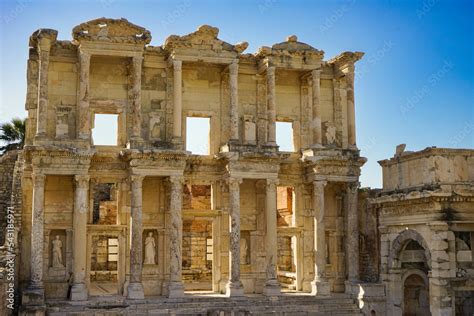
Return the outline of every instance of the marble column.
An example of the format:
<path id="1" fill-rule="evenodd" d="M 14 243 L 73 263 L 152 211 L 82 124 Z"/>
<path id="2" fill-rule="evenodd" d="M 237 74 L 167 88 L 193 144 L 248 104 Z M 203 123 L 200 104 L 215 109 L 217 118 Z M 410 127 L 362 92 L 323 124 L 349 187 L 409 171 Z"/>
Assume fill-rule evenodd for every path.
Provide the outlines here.
<path id="1" fill-rule="evenodd" d="M 142 282 L 142 262 L 143 264 L 142 244 L 142 184 L 144 176 L 140 175 L 130 175 L 131 185 L 131 234 L 132 232 L 130 251 L 130 279 L 128 287 L 128 293 L 127 297 L 130 299 L 144 299 L 144 292 Z"/>
<path id="2" fill-rule="evenodd" d="M 315 69 L 311 71 L 312 79 L 312 123 L 311 125 L 313 129 L 313 147 L 322 147 L 322 130 L 320 96 L 320 77 L 321 69 Z"/>
<path id="3" fill-rule="evenodd" d="M 89 110 L 90 86 L 90 82 L 89 78 L 90 72 L 90 64 L 91 54 L 81 51 L 79 53 L 79 66 L 80 70 L 79 77 L 79 93 L 77 121 L 78 131 L 78 139 L 89 141 L 91 136 L 91 129 L 90 118 L 91 114 Z"/>
<path id="4" fill-rule="evenodd" d="M 142 68 L 143 56 L 134 56 L 132 59 L 132 83 L 133 83 L 131 91 L 132 113 L 132 129 L 131 138 L 138 141 L 142 139 L 141 130 L 142 121 L 141 110 L 141 84 Z"/>
<path id="5" fill-rule="evenodd" d="M 275 66 L 271 66 L 267 68 L 267 77 L 266 75 L 267 83 L 267 116 L 268 122 L 267 126 L 268 130 L 267 144 L 272 146 L 276 146 L 276 103 L 275 80 Z"/>
<path id="6" fill-rule="evenodd" d="M 238 74 L 239 66 L 237 61 L 233 61 L 229 66 L 229 72 L 230 78 L 229 76 L 230 94 L 230 140 L 237 141 L 239 140 L 239 123 L 238 100 Z"/>
<path id="7" fill-rule="evenodd" d="M 182 176 L 170 176 L 169 180 L 171 189 L 170 200 L 170 221 L 171 225 L 169 234 L 170 238 L 170 258 L 169 262 L 170 266 L 170 280 L 168 286 L 168 297 L 180 297 L 184 296 L 184 287 L 182 281 L 182 231 L 183 227 L 182 216 L 182 200 L 183 182 L 184 180 Z"/>
<path id="8" fill-rule="evenodd" d="M 346 78 L 347 103 L 347 110 L 348 132 L 348 142 L 349 148 L 356 148 L 356 140 L 355 117 L 355 110 L 354 87 L 354 67 L 350 67 L 347 73 L 345 74 Z"/>
<path id="9" fill-rule="evenodd" d="M 270 296 L 280 295 L 280 285 L 277 278 L 277 244 L 278 246 L 277 237 L 277 189 L 278 179 L 267 179 L 266 188 L 266 208 L 265 206 L 266 226 L 265 244 L 266 252 L 266 281 L 263 290 L 263 294 Z"/>
<path id="10" fill-rule="evenodd" d="M 42 138 L 46 137 L 47 129 L 48 96 L 48 75 L 51 40 L 48 38 L 40 38 L 38 45 L 38 68 L 39 72 L 38 81 L 38 100 L 37 107 L 36 138 Z"/>
<path id="11" fill-rule="evenodd" d="M 174 82 L 173 87 L 174 91 L 173 96 L 174 109 L 173 110 L 173 139 L 178 142 L 181 142 L 182 136 L 182 61 L 178 60 L 173 60 L 173 78 Z"/>
<path id="12" fill-rule="evenodd" d="M 348 279 L 349 283 L 355 283 L 359 282 L 359 237 L 358 214 L 358 194 L 359 182 L 353 182 L 348 184 L 347 189 L 347 243 L 346 247 L 348 260 L 349 260 L 347 268 L 348 272 Z"/>
<path id="13" fill-rule="evenodd" d="M 32 211 L 31 238 L 30 271 L 30 281 L 28 286 L 24 293 L 22 301 L 23 304 L 34 305 L 44 305 L 43 267 L 44 245 L 44 201 L 45 175 L 40 173 L 33 173 Z"/>
<path id="14" fill-rule="evenodd" d="M 73 271 L 74 281 L 71 290 L 71 300 L 75 301 L 88 300 L 88 290 L 85 279 L 86 275 L 87 244 L 85 241 L 87 237 L 87 218 L 89 206 L 89 181 L 90 179 L 88 175 L 76 175 L 75 178 L 74 211 L 73 216 Z"/>
<path id="15" fill-rule="evenodd" d="M 241 296 L 245 295 L 242 283 L 240 279 L 240 238 L 241 234 L 240 229 L 240 184 L 242 183 L 242 179 L 238 178 L 228 178 L 229 194 L 229 214 L 230 212 L 229 224 L 229 281 L 226 287 L 226 294 L 228 297 Z"/>
<path id="16" fill-rule="evenodd" d="M 312 287 L 312 294 L 317 296 L 330 294 L 330 287 L 325 275 L 326 259 L 326 238 L 324 217 L 325 215 L 325 194 L 324 189 L 326 185 L 326 181 L 313 181 L 313 201 L 314 223 L 314 252 L 315 254 L 314 279 L 311 283 Z"/>

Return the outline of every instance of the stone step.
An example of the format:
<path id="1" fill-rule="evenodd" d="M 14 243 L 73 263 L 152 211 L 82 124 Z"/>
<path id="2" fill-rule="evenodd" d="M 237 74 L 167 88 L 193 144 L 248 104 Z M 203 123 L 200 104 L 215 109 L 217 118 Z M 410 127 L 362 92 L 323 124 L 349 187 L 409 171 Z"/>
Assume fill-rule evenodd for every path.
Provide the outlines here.
<path id="1" fill-rule="evenodd" d="M 362 315 L 353 299 L 347 296 L 341 295 L 324 298 L 317 298 L 307 295 L 285 295 L 277 298 L 271 298 L 263 296 L 249 296 L 241 298 L 229 298 L 217 296 L 189 297 L 171 299 L 159 297 L 136 301 L 130 301 L 120 297 L 103 299 L 94 298 L 86 302 L 52 301 L 48 302 L 48 315 L 57 316 L 61 315 L 80 316 L 147 315 L 213 315 L 217 316 L 272 315 L 282 316 L 297 315 L 340 315 Z"/>

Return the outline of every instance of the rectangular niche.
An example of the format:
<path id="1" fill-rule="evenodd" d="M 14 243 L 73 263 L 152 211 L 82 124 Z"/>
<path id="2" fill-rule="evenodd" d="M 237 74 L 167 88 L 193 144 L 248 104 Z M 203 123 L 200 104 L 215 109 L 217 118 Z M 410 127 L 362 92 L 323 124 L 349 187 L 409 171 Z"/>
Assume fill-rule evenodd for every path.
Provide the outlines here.
<path id="1" fill-rule="evenodd" d="M 66 273 L 66 263 L 67 259 L 66 255 L 67 245 L 67 236 L 65 230 L 51 230 L 49 234 L 49 262 L 48 266 L 49 268 L 48 275 L 52 277 L 64 277 Z"/>

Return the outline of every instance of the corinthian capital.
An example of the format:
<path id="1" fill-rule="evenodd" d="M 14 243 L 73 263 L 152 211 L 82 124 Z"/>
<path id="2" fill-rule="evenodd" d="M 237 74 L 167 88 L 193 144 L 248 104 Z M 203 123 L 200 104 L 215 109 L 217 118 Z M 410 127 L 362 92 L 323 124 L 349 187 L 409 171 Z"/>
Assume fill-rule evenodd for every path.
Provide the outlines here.
<path id="1" fill-rule="evenodd" d="M 173 60 L 172 62 L 174 70 L 177 71 L 181 71 L 182 69 L 182 61 L 180 60 Z"/>
<path id="2" fill-rule="evenodd" d="M 242 182 L 243 181 L 242 178 L 230 177 L 232 178 L 228 178 L 227 181 L 229 187 L 229 191 L 235 191 L 239 189 Z"/>
<path id="3" fill-rule="evenodd" d="M 184 177 L 180 176 L 170 176 L 169 178 L 169 182 L 173 185 L 183 185 L 184 183 Z"/>
<path id="4" fill-rule="evenodd" d="M 349 182 L 347 185 L 347 186 L 349 193 L 353 193 L 351 194 L 357 193 L 358 190 L 360 186 L 360 182 L 356 181 L 357 182 Z"/>
<path id="5" fill-rule="evenodd" d="M 266 187 L 267 191 L 275 191 L 279 183 L 279 180 L 277 179 L 266 179 Z"/>
<path id="6" fill-rule="evenodd" d="M 32 176 L 32 180 L 33 180 L 34 187 L 44 187 L 45 182 L 45 178 L 46 178 L 45 174 L 38 172 L 34 172 Z"/>
<path id="7" fill-rule="evenodd" d="M 87 175 L 75 175 L 74 178 L 75 182 L 77 187 L 82 188 L 86 188 L 89 184 L 90 177 Z"/>

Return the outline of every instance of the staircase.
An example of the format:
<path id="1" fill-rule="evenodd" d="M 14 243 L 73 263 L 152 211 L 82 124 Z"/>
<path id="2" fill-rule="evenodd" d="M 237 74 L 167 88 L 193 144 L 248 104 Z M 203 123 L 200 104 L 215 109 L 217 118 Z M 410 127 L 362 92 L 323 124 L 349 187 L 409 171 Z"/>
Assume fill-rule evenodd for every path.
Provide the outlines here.
<path id="1" fill-rule="evenodd" d="M 260 295 L 250 295 L 239 298 L 227 298 L 221 295 L 214 294 L 212 295 L 187 295 L 183 298 L 172 299 L 160 297 L 131 301 L 121 297 L 97 297 L 85 302 L 57 301 L 48 301 L 47 306 L 47 315 L 56 316 L 72 315 L 77 316 L 88 315 L 101 316 L 124 315 L 181 315 L 226 316 L 269 315 L 285 316 L 290 315 L 326 316 L 331 315 L 345 316 L 352 315 L 362 315 L 358 307 L 352 298 L 343 294 L 335 294 L 326 298 L 316 298 L 310 295 L 298 294 L 287 294 L 277 297 L 267 297 Z"/>

